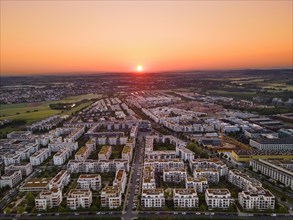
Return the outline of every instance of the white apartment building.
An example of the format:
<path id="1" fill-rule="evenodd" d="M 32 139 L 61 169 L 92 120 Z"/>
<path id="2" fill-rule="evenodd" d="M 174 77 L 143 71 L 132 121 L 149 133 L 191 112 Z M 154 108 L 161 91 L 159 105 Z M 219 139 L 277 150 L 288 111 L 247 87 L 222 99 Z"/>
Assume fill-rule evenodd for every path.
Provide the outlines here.
<path id="1" fill-rule="evenodd" d="M 72 210 L 75 210 L 80 207 L 85 208 L 89 208 L 91 207 L 92 199 L 92 192 L 88 189 L 73 189 L 69 191 L 67 198 L 67 207 Z"/>
<path id="2" fill-rule="evenodd" d="M 107 186 L 103 188 L 101 192 L 101 206 L 104 207 L 108 207 L 111 209 L 117 208 L 121 206 L 122 200 L 122 195 L 119 187 L 109 186 Z"/>
<path id="3" fill-rule="evenodd" d="M 156 189 L 143 189 L 141 195 L 141 205 L 146 208 L 160 208 L 164 206 L 165 206 L 165 202 L 164 191 L 163 189 L 158 188 Z"/>
<path id="4" fill-rule="evenodd" d="M 205 192 L 205 191 L 208 187 L 208 182 L 206 178 L 205 177 L 197 178 L 190 177 L 186 177 L 185 184 L 186 189 L 194 189 L 198 192 L 202 193 Z"/>
<path id="5" fill-rule="evenodd" d="M 154 168 L 151 166 L 145 166 L 143 170 L 142 188 L 143 189 L 154 189 L 156 188 L 156 184 L 155 177 Z"/>
<path id="6" fill-rule="evenodd" d="M 85 146 L 81 147 L 76 153 L 75 156 L 75 160 L 78 161 L 84 161 L 90 156 L 91 152 L 89 147 Z"/>
<path id="7" fill-rule="evenodd" d="M 205 201 L 209 208 L 218 208 L 227 209 L 230 205 L 234 204 L 232 203 L 234 202 L 230 192 L 228 189 L 212 189 L 210 188 L 206 190 L 205 195 Z"/>
<path id="8" fill-rule="evenodd" d="M 53 161 L 54 165 L 63 165 L 66 161 L 71 156 L 71 152 L 70 148 L 64 148 L 62 149 L 56 153 L 53 157 Z"/>
<path id="9" fill-rule="evenodd" d="M 257 160 L 251 160 L 250 164 L 255 172 L 259 171 L 263 174 L 272 178 L 273 179 L 282 183 L 286 186 L 291 188 L 293 191 L 293 173 L 292 169 L 293 168 L 289 168 L 288 164 L 291 164 L 291 167 L 293 166 L 293 162 L 292 161 L 288 161 L 268 160 L 261 159 Z"/>
<path id="10" fill-rule="evenodd" d="M 122 159 L 127 160 L 130 162 L 132 160 L 133 152 L 133 148 L 129 146 L 124 146 L 123 150 L 122 151 Z"/>
<path id="11" fill-rule="evenodd" d="M 194 155 L 195 153 L 187 148 L 182 146 L 177 146 L 176 149 L 176 156 L 180 157 L 182 160 L 187 161 L 192 161 L 194 159 Z"/>
<path id="12" fill-rule="evenodd" d="M 82 189 L 86 189 L 99 190 L 101 189 L 101 178 L 100 174 L 81 174 L 77 180 L 78 188 Z"/>
<path id="13" fill-rule="evenodd" d="M 5 167 L 5 172 L 8 171 L 17 170 L 21 170 L 22 177 L 23 176 L 28 176 L 32 171 L 32 166 L 30 162 L 22 162 L 19 164 L 12 164 L 8 166 Z"/>
<path id="14" fill-rule="evenodd" d="M 4 161 L 4 165 L 7 166 L 9 166 L 11 164 L 19 164 L 21 162 L 21 158 L 20 154 L 11 153 L 7 153 L 2 156 Z"/>
<path id="15" fill-rule="evenodd" d="M 194 178 L 200 178 L 205 177 L 209 183 L 218 183 L 219 181 L 219 171 L 217 169 L 213 168 L 198 168 L 193 171 L 193 174 Z"/>
<path id="16" fill-rule="evenodd" d="M 124 193 L 125 191 L 125 189 L 127 181 L 127 175 L 125 171 L 126 170 L 121 169 L 116 171 L 115 180 L 114 178 L 113 185 L 114 187 L 118 187 L 120 189 L 121 193 Z"/>
<path id="17" fill-rule="evenodd" d="M 86 146 L 90 149 L 91 152 L 96 150 L 96 144 L 95 139 L 90 139 L 86 142 Z"/>
<path id="18" fill-rule="evenodd" d="M 167 159 L 167 160 L 171 159 L 175 159 L 176 157 L 176 151 L 168 150 L 165 150 L 161 151 L 145 151 L 145 158 L 149 160 L 162 160 Z"/>
<path id="19" fill-rule="evenodd" d="M 83 127 L 75 128 L 73 129 L 70 134 L 65 137 L 64 140 L 66 142 L 75 142 L 78 138 L 82 136 L 82 135 L 85 131 L 85 126 L 81 126 Z"/>
<path id="20" fill-rule="evenodd" d="M 115 159 L 113 160 L 92 160 L 80 161 L 70 160 L 67 165 L 67 169 L 69 173 L 91 173 L 110 172 L 115 172 L 120 169 L 123 169 L 128 172 L 129 170 L 129 163 L 127 160 Z"/>
<path id="21" fill-rule="evenodd" d="M 112 153 L 112 147 L 110 146 L 103 146 L 99 152 L 98 155 L 99 160 L 108 160 L 110 157 Z"/>
<path id="22" fill-rule="evenodd" d="M 250 143 L 249 141 L 250 146 L 254 147 L 260 150 L 272 150 L 279 151 L 288 150 L 292 150 L 293 148 L 293 139 L 291 138 L 275 138 L 271 139 L 265 138 L 258 138 L 256 139 L 250 139 Z"/>
<path id="23" fill-rule="evenodd" d="M 243 209 L 248 210 L 256 209 L 260 210 L 271 209 L 273 210 L 275 207 L 275 197 L 270 191 L 266 190 L 262 187 L 256 187 L 258 188 L 252 191 L 245 191 L 239 192 L 238 196 L 238 200 Z"/>
<path id="24" fill-rule="evenodd" d="M 49 148 L 51 152 L 57 152 L 64 148 L 69 148 L 71 151 L 72 152 L 77 150 L 78 148 L 78 142 L 64 142 L 62 141 L 62 137 L 57 138 L 59 139 L 55 139 L 49 142 L 51 143 L 48 144 L 48 148 Z"/>
<path id="25" fill-rule="evenodd" d="M 173 169 L 164 169 L 163 174 L 163 181 L 166 182 L 170 182 L 179 183 L 185 181 L 186 177 L 187 177 L 187 173 L 185 169 L 177 169 L 171 168 Z"/>
<path id="26" fill-rule="evenodd" d="M 47 158 L 51 156 L 51 151 L 47 148 L 41 148 L 40 150 L 35 153 L 31 156 L 30 157 L 30 163 L 33 165 L 31 166 L 35 166 L 39 165 L 44 162 Z"/>
<path id="27" fill-rule="evenodd" d="M 12 188 L 16 186 L 22 179 L 22 175 L 20 170 L 15 170 L 13 171 L 9 171 L 5 173 L 5 174 L 1 176 L 0 183 L 0 188 L 7 186 L 10 186 Z"/>
<path id="28" fill-rule="evenodd" d="M 231 170 L 230 169 L 228 176 L 228 181 L 239 188 L 245 191 L 249 191 L 253 190 L 257 187 L 261 187 L 262 185 L 259 181 L 253 178 L 251 178 L 247 175 L 243 173 L 239 170 L 235 169 Z"/>
<path id="29" fill-rule="evenodd" d="M 199 201 L 196 190 L 194 189 L 173 189 L 173 195 L 174 207 L 177 208 L 177 207 L 182 208 L 189 208 L 198 207 Z"/>
<path id="30" fill-rule="evenodd" d="M 151 160 L 145 160 L 144 163 L 145 166 L 150 166 L 154 167 L 156 173 L 157 172 L 163 172 L 165 168 L 166 169 L 173 169 L 171 168 L 178 169 L 184 169 L 184 163 L 181 159 L 177 158 L 173 158 L 175 159 L 169 159 Z"/>
<path id="31" fill-rule="evenodd" d="M 224 176 L 228 174 L 228 166 L 222 161 L 216 158 L 203 159 L 199 158 L 190 161 L 189 165 L 191 169 L 192 170 L 202 168 L 213 168 L 219 171 L 219 175 L 222 176 Z"/>
<path id="32" fill-rule="evenodd" d="M 62 170 L 58 172 L 54 178 L 50 181 L 49 185 L 49 189 L 56 188 L 61 189 L 61 191 L 64 187 L 65 186 L 70 182 L 70 176 L 67 171 L 68 170 Z"/>
<path id="33" fill-rule="evenodd" d="M 51 188 L 53 189 L 42 191 L 35 199 L 35 208 L 39 211 L 45 210 L 57 207 L 61 204 L 62 200 L 62 192 L 60 189 L 56 188 Z"/>

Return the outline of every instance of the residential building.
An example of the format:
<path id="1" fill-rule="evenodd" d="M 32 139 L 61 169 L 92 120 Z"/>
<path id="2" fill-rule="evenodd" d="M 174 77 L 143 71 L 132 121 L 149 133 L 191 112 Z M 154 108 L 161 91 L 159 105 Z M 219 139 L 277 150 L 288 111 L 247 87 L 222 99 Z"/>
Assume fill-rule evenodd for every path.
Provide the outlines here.
<path id="1" fill-rule="evenodd" d="M 160 208 L 164 206 L 165 206 L 165 201 L 164 190 L 159 188 L 155 189 L 143 189 L 141 195 L 141 206 L 145 207 L 146 208 Z"/>
<path id="2" fill-rule="evenodd" d="M 112 153 L 112 147 L 110 146 L 103 146 L 99 152 L 98 155 L 99 160 L 108 160 L 110 157 Z"/>
<path id="3" fill-rule="evenodd" d="M 198 207 L 199 201 L 196 190 L 194 189 L 173 189 L 173 195 L 174 207 L 177 208 L 191 208 Z"/>
<path id="4" fill-rule="evenodd" d="M 12 188 L 16 186 L 22 179 L 22 177 L 21 170 L 12 170 L 5 173 L 5 174 L 1 176 L 0 183 L 0 188 L 7 186 L 11 187 Z"/>
<path id="5" fill-rule="evenodd" d="M 208 187 L 208 182 L 206 177 L 196 178 L 190 177 L 186 177 L 185 183 L 185 187 L 188 189 L 194 189 L 198 192 L 202 193 L 205 192 L 205 191 Z"/>
<path id="6" fill-rule="evenodd" d="M 69 191 L 67 198 L 67 207 L 72 210 L 75 210 L 80 207 L 85 208 L 89 208 L 91 207 L 92 199 L 92 192 L 88 189 L 73 189 Z"/>
<path id="7" fill-rule="evenodd" d="M 219 181 L 219 176 L 220 178 L 219 171 L 217 169 L 213 168 L 198 168 L 193 171 L 193 174 L 194 178 L 200 178 L 205 177 L 209 183 L 218 183 Z"/>
<path id="8" fill-rule="evenodd" d="M 254 147 L 260 150 L 273 150 L 277 151 L 292 150 L 293 148 L 293 138 L 271 138 L 273 139 L 265 138 L 258 138 L 256 139 L 250 139 L 250 143 L 249 141 L 250 146 Z"/>
<path id="9" fill-rule="evenodd" d="M 5 172 L 8 171 L 17 170 L 21 170 L 22 177 L 23 176 L 28 176 L 32 171 L 32 166 L 30 162 L 22 162 L 19 164 L 12 164 L 8 166 L 5 167 Z"/>
<path id="10" fill-rule="evenodd" d="M 56 188 L 61 189 L 61 191 L 64 187 L 65 186 L 70 182 L 70 176 L 67 171 L 68 170 L 62 170 L 58 172 L 55 177 L 51 180 L 49 185 L 49 189 Z"/>
<path id="11" fill-rule="evenodd" d="M 142 188 L 143 189 L 154 189 L 156 188 L 156 184 L 154 168 L 151 166 L 145 166 L 143 170 Z"/>
<path id="12" fill-rule="evenodd" d="M 131 162 L 133 154 L 133 148 L 129 146 L 124 146 L 124 147 L 122 151 L 122 159 L 127 160 L 130 162 Z"/>
<path id="13" fill-rule="evenodd" d="M 255 209 L 262 210 L 269 209 L 274 210 L 275 206 L 275 197 L 270 191 L 266 190 L 262 187 L 258 187 L 257 190 L 249 191 L 245 191 L 239 192 L 238 196 L 238 200 L 243 209 L 247 210 L 251 210 Z"/>
<path id="14" fill-rule="evenodd" d="M 163 174 L 163 181 L 166 182 L 172 182 L 177 183 L 184 182 L 187 176 L 187 173 L 185 169 L 177 169 L 171 168 L 173 169 L 164 169 Z"/>
<path id="15" fill-rule="evenodd" d="M 56 153 L 53 157 L 53 161 L 54 165 L 63 165 L 66 161 L 71 155 L 71 149 L 67 147 L 66 147 L 62 149 Z"/>
<path id="16" fill-rule="evenodd" d="M 216 158 L 212 158 L 206 159 L 199 158 L 197 159 L 191 160 L 189 163 L 191 170 L 202 168 L 213 168 L 219 171 L 219 175 L 222 176 L 226 176 L 228 173 L 228 166 L 222 161 Z"/>
<path id="17" fill-rule="evenodd" d="M 258 172 L 258 171 L 263 174 L 267 176 L 268 176 L 276 181 L 278 181 L 286 186 L 291 188 L 293 191 L 293 161 L 279 160 L 268 160 L 260 159 L 258 160 L 251 160 L 250 165 L 251 166 L 252 166 L 253 171 Z"/>
<path id="18" fill-rule="evenodd" d="M 209 208 L 218 208 L 225 209 L 230 208 L 228 207 L 234 203 L 232 202 L 234 202 L 230 192 L 228 189 L 216 189 L 208 188 L 205 192 L 205 201 Z"/>
<path id="19" fill-rule="evenodd" d="M 103 188 L 101 192 L 101 207 L 109 207 L 110 209 L 114 209 L 120 207 L 122 202 L 122 197 L 121 192 L 119 187 L 109 186 L 107 186 Z"/>
<path id="20" fill-rule="evenodd" d="M 124 193 L 125 191 L 125 189 L 127 181 L 127 175 L 125 171 L 126 170 L 121 169 L 116 171 L 115 180 L 114 178 L 113 185 L 114 187 L 118 187 L 120 189 L 121 193 Z"/>
<path id="21" fill-rule="evenodd" d="M 89 147 L 85 146 L 81 147 L 76 153 L 75 156 L 75 160 L 78 161 L 84 161 L 90 156 L 91 152 Z"/>
<path id="22" fill-rule="evenodd" d="M 100 174 L 81 174 L 77 180 L 78 188 L 82 189 L 86 189 L 99 190 L 101 189 L 101 178 Z"/>
<path id="23" fill-rule="evenodd" d="M 35 199 L 35 208 L 39 211 L 41 211 L 57 207 L 61 204 L 62 200 L 62 190 L 61 190 L 57 188 L 53 188 L 49 190 L 43 190 Z"/>
<path id="24" fill-rule="evenodd" d="M 33 165 L 31 166 L 35 166 L 39 165 L 44 162 L 47 158 L 51 156 L 51 151 L 47 148 L 41 148 L 40 150 L 35 153 L 31 156 L 30 157 L 30 163 Z"/>

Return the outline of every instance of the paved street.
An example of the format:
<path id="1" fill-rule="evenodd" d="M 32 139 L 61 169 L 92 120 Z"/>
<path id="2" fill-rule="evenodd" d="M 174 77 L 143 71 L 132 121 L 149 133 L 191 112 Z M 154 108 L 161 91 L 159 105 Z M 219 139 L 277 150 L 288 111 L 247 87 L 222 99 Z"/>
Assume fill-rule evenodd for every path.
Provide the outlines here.
<path id="1" fill-rule="evenodd" d="M 139 194 L 140 190 L 141 182 L 140 184 L 142 174 L 141 170 L 143 166 L 143 159 L 144 151 L 143 138 L 151 132 L 139 132 L 136 145 L 135 153 L 133 158 L 133 162 L 131 168 L 129 180 L 126 191 L 124 204 L 123 211 L 123 215 L 122 215 L 125 220 L 127 220 L 137 216 L 137 212 L 135 211 L 137 207 L 134 206 L 134 197 Z M 139 174 L 140 171 L 140 176 Z"/>

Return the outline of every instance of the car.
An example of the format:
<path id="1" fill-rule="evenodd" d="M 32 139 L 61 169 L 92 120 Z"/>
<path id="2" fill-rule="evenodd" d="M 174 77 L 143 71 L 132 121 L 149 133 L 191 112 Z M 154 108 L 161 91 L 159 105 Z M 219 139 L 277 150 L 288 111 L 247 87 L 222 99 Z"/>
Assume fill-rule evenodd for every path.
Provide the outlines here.
<path id="1" fill-rule="evenodd" d="M 38 217 L 42 216 L 42 214 L 38 213 L 40 214 L 37 214 Z"/>
<path id="2" fill-rule="evenodd" d="M 95 213 L 98 215 L 99 215 L 102 213 L 100 212 Z"/>
<path id="3" fill-rule="evenodd" d="M 181 213 L 184 215 L 186 215 L 186 212 Z"/>
<path id="4" fill-rule="evenodd" d="M 201 215 L 201 213 L 199 212 L 194 213 L 197 215 Z"/>
<path id="5" fill-rule="evenodd" d="M 78 216 L 80 214 L 78 213 L 74 213 L 74 215 Z"/>

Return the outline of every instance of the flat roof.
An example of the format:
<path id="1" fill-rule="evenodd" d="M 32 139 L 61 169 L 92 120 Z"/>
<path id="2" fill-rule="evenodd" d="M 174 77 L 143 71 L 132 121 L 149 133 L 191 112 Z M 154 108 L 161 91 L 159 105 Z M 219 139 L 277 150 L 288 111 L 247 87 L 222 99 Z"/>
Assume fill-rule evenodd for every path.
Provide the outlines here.
<path id="1" fill-rule="evenodd" d="M 50 182 L 51 180 L 51 178 L 32 178 L 28 180 L 22 187 L 23 188 L 46 188 Z"/>

